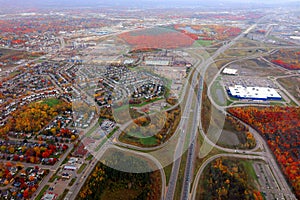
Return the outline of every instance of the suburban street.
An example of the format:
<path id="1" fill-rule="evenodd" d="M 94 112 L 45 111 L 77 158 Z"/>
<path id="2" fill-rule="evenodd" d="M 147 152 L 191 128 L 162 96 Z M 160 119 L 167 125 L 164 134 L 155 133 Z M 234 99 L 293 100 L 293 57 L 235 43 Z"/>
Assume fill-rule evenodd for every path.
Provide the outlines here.
<path id="1" fill-rule="evenodd" d="M 148 0 L 104 1 L 91 0 L 85 1 L 56 0 L 46 1 L 30 0 L 25 4 L 21 0 L 3 1 L 0 12 L 0 199 L 23 200 L 127 199 L 176 200 L 221 199 L 293 200 L 300 199 L 299 143 L 300 137 L 300 29 L 300 4 L 297 0 L 257 1 L 220 0 L 212 1 L 159 0 L 153 2 Z"/>

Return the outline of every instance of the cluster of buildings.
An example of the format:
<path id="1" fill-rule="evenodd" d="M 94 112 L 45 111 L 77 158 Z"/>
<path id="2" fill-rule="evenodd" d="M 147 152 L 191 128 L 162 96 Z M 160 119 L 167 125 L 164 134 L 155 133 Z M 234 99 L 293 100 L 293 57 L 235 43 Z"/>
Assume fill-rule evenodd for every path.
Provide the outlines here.
<path id="1" fill-rule="evenodd" d="M 101 124 L 101 129 L 107 133 L 108 133 L 115 128 L 116 124 L 115 122 L 108 120 L 104 120 Z"/>
<path id="2" fill-rule="evenodd" d="M 68 146 L 64 144 L 50 145 L 46 143 L 30 142 L 26 141 L 26 139 L 23 141 L 8 140 L 6 141 L 0 141 L 1 149 L 0 154 L 0 158 L 4 160 L 26 162 L 36 164 L 42 163 L 44 164 L 51 165 L 55 164 L 57 160 L 55 157 L 59 157 L 64 151 L 68 149 Z M 44 154 L 42 153 L 47 152 Z"/>
<path id="3" fill-rule="evenodd" d="M 254 40 L 258 41 L 262 41 L 268 43 L 280 45 L 287 44 L 291 44 L 298 45 L 300 44 L 300 40 L 299 23 L 300 22 L 299 17 L 296 13 L 286 13 L 284 14 L 278 15 L 278 17 L 274 18 L 268 20 L 267 24 L 263 24 L 259 25 L 256 29 L 247 35 L 248 38 Z"/>
<path id="4" fill-rule="evenodd" d="M 95 117 L 96 116 L 94 111 L 88 112 L 78 112 L 78 110 L 75 110 L 75 119 L 73 123 L 73 126 L 77 128 L 88 128 L 92 121 Z"/>
<path id="5" fill-rule="evenodd" d="M 33 33 L 21 34 L 14 32 L 7 33 L 3 34 L 2 33 L 2 37 L 0 40 L 0 46 L 7 48 L 12 48 L 16 49 L 29 51 L 34 52 L 55 52 L 59 50 L 60 48 L 60 42 L 59 38 L 57 38 L 55 34 L 50 32 L 37 33 L 37 32 Z M 17 38 L 19 39 L 14 39 Z"/>
<path id="6" fill-rule="evenodd" d="M 183 55 L 179 55 L 183 53 L 177 51 L 173 51 L 161 50 L 163 51 L 155 52 L 151 52 L 143 53 L 142 56 L 142 61 L 141 65 L 144 65 L 154 71 L 155 73 L 170 79 L 174 80 L 178 80 L 182 81 L 186 75 L 188 71 L 188 70 L 192 65 L 191 63 L 193 62 L 192 58 L 190 58 L 188 54 Z"/>
<path id="7" fill-rule="evenodd" d="M 138 97 L 144 97 L 151 98 L 151 95 L 161 95 L 163 91 L 162 85 L 165 84 L 163 80 L 155 75 L 143 70 L 139 71 L 129 69 L 126 65 L 117 64 L 119 65 L 111 65 L 99 66 L 89 65 L 85 66 L 85 69 L 80 71 L 80 73 L 77 73 L 77 78 L 79 79 L 78 84 L 82 90 L 86 91 L 97 103 L 100 107 L 103 106 L 109 106 L 116 102 L 129 97 L 129 96 Z M 151 93 L 146 94 L 146 87 L 149 87 L 149 91 L 155 89 L 155 91 L 151 91 Z"/>
<path id="8" fill-rule="evenodd" d="M 57 199 L 58 195 L 54 193 L 50 192 L 48 192 L 45 194 L 44 195 L 41 199 L 42 200 L 53 200 Z"/>
<path id="9" fill-rule="evenodd" d="M 3 15 L 2 17 L 7 17 L 0 25 L 0 46 L 12 48 L 10 47 L 32 51 L 54 52 L 60 49 L 61 43 L 59 36 L 64 35 L 77 33 L 80 34 L 82 32 L 92 34 L 99 34 L 99 31 L 93 32 L 92 30 L 102 27 L 109 23 L 114 24 L 111 20 L 103 18 L 103 16 L 86 16 L 82 13 L 78 13 L 76 18 L 72 12 L 73 11 L 55 12 L 43 10 L 43 12 L 21 13 L 10 15 Z"/>
<path id="10" fill-rule="evenodd" d="M 49 98 L 59 98 L 65 101 L 71 102 L 74 96 L 82 97 L 81 92 L 72 85 L 76 77 L 76 72 L 78 69 L 72 64 L 64 62 L 48 62 L 43 62 L 31 63 L 29 66 L 25 67 L 18 71 L 19 74 L 7 79 L 0 84 L 0 106 L 1 110 L 0 115 L 0 125 L 3 126 L 6 122 L 11 113 L 15 111 L 23 106 L 31 103 L 37 101 Z M 89 121 L 93 121 L 94 115 L 91 120 L 90 118 Z M 67 115 L 71 116 L 72 112 Z M 70 121 L 71 119 L 66 120 Z"/>
<path id="11" fill-rule="evenodd" d="M 0 75 L 7 79 L 0 83 L 0 127 L 4 126 L 11 114 L 25 105 L 48 98 L 58 98 L 73 104 L 73 111 L 65 112 L 57 116 L 42 127 L 37 138 L 41 141 L 39 142 L 34 141 L 31 134 L 26 135 L 29 142 L 16 140 L 0 141 L 0 158 L 4 160 L 49 165 L 55 164 L 68 147 L 65 138 L 79 135 L 79 130 L 87 128 L 98 117 L 94 107 L 108 106 L 127 98 L 146 100 L 165 95 L 166 89 L 166 79 L 171 80 L 170 91 L 179 94 L 187 75 L 195 60 L 190 55 L 179 50 L 163 50 L 123 54 L 130 48 L 118 38 L 108 39 L 103 43 L 100 39 L 104 35 L 125 30 L 156 25 L 160 25 L 192 23 L 196 24 L 216 22 L 238 25 L 231 19 L 237 19 L 238 15 L 226 14 L 220 16 L 212 15 L 202 19 L 202 14 L 189 14 L 183 13 L 181 17 L 172 17 L 153 10 L 143 11 L 133 11 L 107 10 L 103 7 L 104 11 L 86 9 L 81 12 L 43 10 L 43 12 L 22 14 L 1 15 L 0 32 L 0 47 L 28 51 L 32 55 L 37 52 L 43 55 L 39 60 L 32 58 L 13 63 L 20 64 L 24 63 L 24 67 L 13 70 L 0 69 Z M 1 177 L 0 182 L 12 186 L 7 190 L 1 190 L 0 198 L 12 199 L 11 194 L 15 193 L 20 200 L 25 196 L 21 189 L 23 183 L 31 189 L 36 186 L 45 174 L 45 170 L 37 168 L 31 168 L 20 173 L 18 167 L 8 167 L 4 169 L 11 175 L 10 179 Z M 251 87 L 238 84 L 228 86 L 228 93 L 234 97 L 269 100 L 281 98 L 274 88 L 266 87 Z M 80 165 L 79 159 L 71 157 L 60 174 L 62 178 L 69 179 Z M 82 157 L 89 152 L 84 146 L 97 145 L 94 139 L 86 137 L 75 150 L 72 155 Z M 106 119 L 101 125 L 102 133 L 107 133 L 113 130 L 116 126 L 115 122 Z M 48 200 L 58 198 L 55 193 L 47 192 L 42 199 Z M 227 68 L 222 73 L 236 76 L 237 70 Z M 227 30 L 230 36 L 239 33 L 240 29 L 235 27 Z M 22 133 L 15 133 L 9 132 L 9 137 L 18 138 Z M 290 39 L 297 39 L 298 34 L 294 30 L 293 36 L 289 35 Z M 158 108 L 165 107 L 165 103 L 160 102 Z M 253 16 L 246 16 L 250 19 L 256 19 L 258 15 Z M 52 146 L 43 141 L 50 141 L 56 145 Z M 76 110 L 76 101 L 80 102 Z M 269 30 L 276 30 L 272 25 Z M 210 31 L 213 36 L 215 31 Z M 78 127 L 78 131 L 73 129 Z"/>
<path id="12" fill-rule="evenodd" d="M 152 99 L 152 98 L 161 96 L 165 93 L 165 89 L 164 85 L 157 84 L 153 83 L 150 83 L 143 85 L 135 89 L 132 95 L 133 98 L 139 98 Z"/>
<path id="13" fill-rule="evenodd" d="M 0 163 L 1 167 L 2 176 L 0 179 L 0 183 L 1 185 L 5 185 L 6 189 L 0 191 L 0 198 L 3 199 L 28 199 L 33 192 L 31 191 L 35 191 L 38 187 L 41 181 L 46 174 L 47 176 L 47 171 L 38 167 L 29 167 L 25 169 L 22 165 L 18 165 Z"/>

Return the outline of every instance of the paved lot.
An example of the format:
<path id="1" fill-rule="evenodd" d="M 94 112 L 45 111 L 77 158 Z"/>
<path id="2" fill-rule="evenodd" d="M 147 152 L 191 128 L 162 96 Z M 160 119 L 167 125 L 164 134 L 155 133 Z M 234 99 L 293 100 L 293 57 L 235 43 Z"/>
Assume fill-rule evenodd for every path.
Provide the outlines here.
<path id="1" fill-rule="evenodd" d="M 266 78 L 256 77 L 235 76 L 234 76 L 222 76 L 222 79 L 223 83 L 227 89 L 229 86 L 240 85 L 241 85 L 245 87 L 271 87 L 276 89 L 278 88 L 276 84 L 273 81 Z"/>
<path id="2" fill-rule="evenodd" d="M 289 199 L 281 190 L 278 185 L 273 174 L 272 174 L 271 170 L 269 166 L 262 162 L 257 162 L 253 164 L 254 169 L 257 175 L 259 184 L 260 184 L 260 190 L 265 196 L 267 200 L 270 199 Z"/>

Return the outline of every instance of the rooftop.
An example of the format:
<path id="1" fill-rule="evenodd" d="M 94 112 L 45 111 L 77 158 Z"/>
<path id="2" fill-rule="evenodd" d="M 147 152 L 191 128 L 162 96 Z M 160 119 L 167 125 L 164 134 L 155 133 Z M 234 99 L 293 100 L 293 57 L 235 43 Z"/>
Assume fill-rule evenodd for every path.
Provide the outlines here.
<path id="1" fill-rule="evenodd" d="M 238 70 L 235 69 L 225 68 L 223 71 L 224 74 L 235 75 L 236 75 Z"/>
<path id="2" fill-rule="evenodd" d="M 54 200 L 56 197 L 56 195 L 52 193 L 46 193 L 42 198 L 41 200 Z"/>
<path id="3" fill-rule="evenodd" d="M 228 92 L 233 96 L 239 98 L 248 99 L 267 100 L 275 99 L 279 99 L 283 98 L 281 96 L 275 89 L 266 87 L 244 87 L 240 85 L 236 85 L 233 87 L 229 87 L 229 91 Z"/>

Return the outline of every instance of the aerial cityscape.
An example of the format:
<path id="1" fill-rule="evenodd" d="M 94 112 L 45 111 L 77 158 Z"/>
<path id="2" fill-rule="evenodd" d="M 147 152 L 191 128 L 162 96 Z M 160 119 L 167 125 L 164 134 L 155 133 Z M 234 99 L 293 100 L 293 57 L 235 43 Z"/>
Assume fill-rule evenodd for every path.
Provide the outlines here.
<path id="1" fill-rule="evenodd" d="M 15 200 L 31 199 L 38 200 L 212 200 L 300 200 L 300 1 L 269 0 L 261 1 L 216 0 L 212 2 L 201 0 L 139 0 L 116 0 L 108 2 L 101 0 L 46 0 L 42 1 L 34 0 L 0 0 L 0 199 Z"/>

